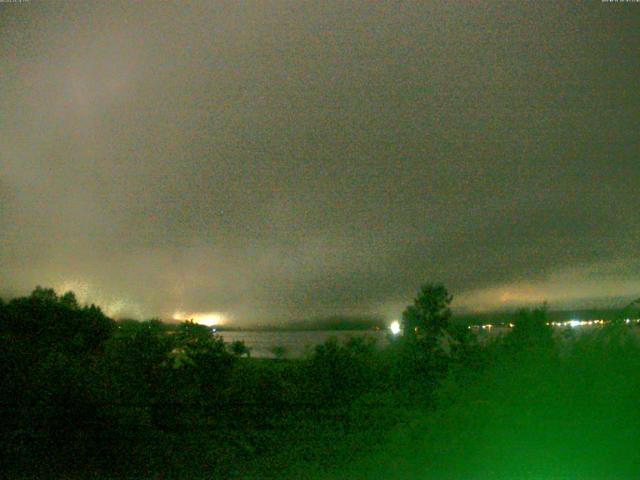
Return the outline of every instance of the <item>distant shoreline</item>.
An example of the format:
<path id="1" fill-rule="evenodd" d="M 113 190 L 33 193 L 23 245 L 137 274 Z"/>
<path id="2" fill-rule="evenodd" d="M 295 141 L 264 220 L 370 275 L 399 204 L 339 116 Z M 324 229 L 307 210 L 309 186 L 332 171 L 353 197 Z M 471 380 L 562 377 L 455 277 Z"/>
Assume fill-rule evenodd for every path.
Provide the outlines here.
<path id="1" fill-rule="evenodd" d="M 364 319 L 333 318 L 326 320 L 311 320 L 307 322 L 299 321 L 290 324 L 274 325 L 249 325 L 245 327 L 220 326 L 215 328 L 219 332 L 287 332 L 350 331 L 371 332 L 384 331 L 388 329 L 389 321 L 380 318 L 372 319 Z M 547 316 L 549 321 L 594 320 L 598 319 L 613 320 L 621 316 L 623 309 L 612 309 L 583 309 L 548 311 Z M 508 325 L 517 314 L 519 310 L 479 313 L 455 314 L 450 322 L 454 325 L 480 325 L 488 323 Z"/>
<path id="2" fill-rule="evenodd" d="M 327 331 L 342 332 L 346 331 L 361 332 L 376 332 L 388 330 L 391 320 L 380 317 L 344 317 L 337 316 L 321 319 L 311 319 L 304 321 L 297 321 L 285 323 L 261 325 L 257 324 L 241 325 L 217 325 L 212 327 L 217 332 L 272 332 L 276 333 L 293 332 L 314 332 Z M 604 320 L 609 321 L 624 318 L 628 309 L 622 308 L 607 308 L 600 309 L 548 310 L 547 317 L 550 322 L 564 322 L 574 320 Z M 474 326 L 487 324 L 500 325 L 508 325 L 517 317 L 519 310 L 500 311 L 477 313 L 462 313 L 454 314 L 451 320 L 452 326 Z M 170 320 L 161 321 L 169 330 L 182 323 Z M 118 319 L 117 322 L 138 321 L 130 319 Z"/>

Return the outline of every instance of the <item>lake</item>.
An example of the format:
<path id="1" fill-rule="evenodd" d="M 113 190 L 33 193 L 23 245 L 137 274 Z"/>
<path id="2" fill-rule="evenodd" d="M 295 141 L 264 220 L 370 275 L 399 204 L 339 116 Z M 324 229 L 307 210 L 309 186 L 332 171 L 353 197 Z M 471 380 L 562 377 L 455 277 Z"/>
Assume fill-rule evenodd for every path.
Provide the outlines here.
<path id="1" fill-rule="evenodd" d="M 313 350 L 315 346 L 323 343 L 331 337 L 336 337 L 341 343 L 351 337 L 357 337 L 368 336 L 376 339 L 379 346 L 387 344 L 388 331 L 384 330 L 377 331 L 369 330 L 359 331 L 223 331 L 218 333 L 227 344 L 237 340 L 242 341 L 251 349 L 251 356 L 258 358 L 273 358 L 272 348 L 278 346 L 284 347 L 287 358 L 298 358 Z"/>
<path id="2" fill-rule="evenodd" d="M 337 331 L 223 331 L 218 333 L 227 344 L 237 340 L 243 341 L 251 350 L 251 356 L 258 358 L 273 358 L 272 348 L 278 346 L 284 347 L 287 358 L 299 358 L 312 351 L 315 346 L 321 344 L 331 337 L 336 337 L 341 343 L 351 337 L 368 336 L 374 338 L 379 346 L 387 345 L 390 332 L 386 330 L 375 331 L 371 330 Z M 477 336 L 480 343 L 487 342 L 510 331 L 508 327 L 494 326 L 490 328 L 472 327 L 472 333 Z M 575 335 L 581 335 L 602 327 L 598 326 L 584 326 L 578 328 L 554 327 L 554 335 L 560 339 L 564 338 L 567 332 L 571 331 Z M 635 324 L 640 324 L 640 320 L 634 320 Z M 640 329 L 633 329 L 637 331 L 640 335 Z"/>

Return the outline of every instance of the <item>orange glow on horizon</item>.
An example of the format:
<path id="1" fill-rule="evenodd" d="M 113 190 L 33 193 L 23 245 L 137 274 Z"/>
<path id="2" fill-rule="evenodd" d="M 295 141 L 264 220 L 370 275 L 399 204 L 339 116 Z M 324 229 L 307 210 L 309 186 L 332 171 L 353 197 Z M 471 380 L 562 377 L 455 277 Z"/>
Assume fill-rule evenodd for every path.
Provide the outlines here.
<path id="1" fill-rule="evenodd" d="M 181 311 L 177 311 L 172 316 L 173 320 L 180 321 L 185 321 L 190 320 L 201 325 L 210 326 L 215 326 L 224 324 L 226 321 L 224 314 L 217 312 L 200 312 L 186 313 Z"/>

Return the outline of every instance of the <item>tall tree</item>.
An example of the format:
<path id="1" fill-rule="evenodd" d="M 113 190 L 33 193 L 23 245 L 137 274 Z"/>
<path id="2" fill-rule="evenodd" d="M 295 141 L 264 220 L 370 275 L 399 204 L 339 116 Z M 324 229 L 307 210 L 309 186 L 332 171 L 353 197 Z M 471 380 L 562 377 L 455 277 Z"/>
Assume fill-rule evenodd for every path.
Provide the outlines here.
<path id="1" fill-rule="evenodd" d="M 452 313 L 449 307 L 453 299 L 453 297 L 442 284 L 437 284 L 429 283 L 423 285 L 414 301 L 413 305 L 408 306 L 403 313 L 402 320 L 402 325 L 405 335 L 410 336 L 424 335 L 429 336 L 436 336 L 447 330 Z"/>

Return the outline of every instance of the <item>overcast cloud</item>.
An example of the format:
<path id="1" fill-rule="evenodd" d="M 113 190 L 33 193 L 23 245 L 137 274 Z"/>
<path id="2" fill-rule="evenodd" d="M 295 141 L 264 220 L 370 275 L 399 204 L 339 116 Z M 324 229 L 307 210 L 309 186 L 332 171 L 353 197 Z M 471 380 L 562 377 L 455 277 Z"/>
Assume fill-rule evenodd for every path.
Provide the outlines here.
<path id="1" fill-rule="evenodd" d="M 225 312 L 240 322 L 365 312 L 397 315 L 424 281 L 443 281 L 456 296 L 458 308 L 490 308 L 549 300 L 558 305 L 585 303 L 612 296 L 640 296 L 639 4 L 539 2 L 400 2 L 32 2 L 0 5 L 0 295 L 26 294 L 37 284 L 76 290 L 84 301 L 97 301 L 114 315 L 170 317 L 174 312 Z"/>

